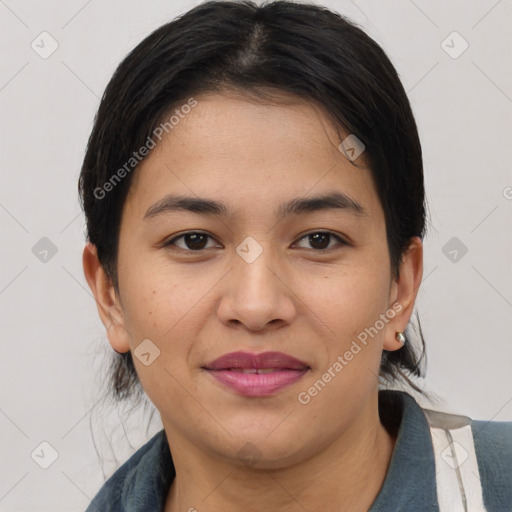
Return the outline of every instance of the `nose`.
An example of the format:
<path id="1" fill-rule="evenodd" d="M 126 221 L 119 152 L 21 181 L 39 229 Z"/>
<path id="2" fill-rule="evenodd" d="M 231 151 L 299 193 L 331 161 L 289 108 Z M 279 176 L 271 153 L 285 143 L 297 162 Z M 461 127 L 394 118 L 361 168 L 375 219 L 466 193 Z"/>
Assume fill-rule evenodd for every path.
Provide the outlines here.
<path id="1" fill-rule="evenodd" d="M 251 331 L 259 331 L 267 328 L 278 328 L 286 324 L 290 324 L 297 313 L 296 299 L 290 284 L 290 279 L 277 260 L 277 256 L 269 249 L 265 249 L 259 244 L 255 244 L 253 240 L 248 246 L 239 247 L 233 258 L 232 269 L 223 283 L 222 295 L 218 309 L 218 315 L 220 320 L 227 325 L 241 324 Z M 258 255 L 254 258 L 256 249 Z"/>

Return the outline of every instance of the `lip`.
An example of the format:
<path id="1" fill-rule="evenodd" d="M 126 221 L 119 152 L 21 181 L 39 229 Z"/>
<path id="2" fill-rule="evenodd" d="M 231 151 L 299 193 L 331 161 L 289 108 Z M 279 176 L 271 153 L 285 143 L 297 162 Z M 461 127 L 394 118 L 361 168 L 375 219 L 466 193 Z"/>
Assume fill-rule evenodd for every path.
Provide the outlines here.
<path id="1" fill-rule="evenodd" d="M 244 352 L 233 352 L 222 356 L 202 367 L 219 382 L 238 393 L 247 396 L 268 396 L 298 381 L 310 368 L 307 364 L 289 355 L 278 352 L 266 352 L 259 354 Z M 257 373 L 261 370 L 272 370 L 271 372 Z"/>
<path id="2" fill-rule="evenodd" d="M 258 354 L 247 352 L 239 351 L 226 354 L 205 365 L 206 369 L 215 371 L 222 370 L 228 370 L 233 368 L 244 369 L 282 369 L 301 370 L 309 368 L 306 363 L 286 354 L 279 352 L 266 352 Z"/>

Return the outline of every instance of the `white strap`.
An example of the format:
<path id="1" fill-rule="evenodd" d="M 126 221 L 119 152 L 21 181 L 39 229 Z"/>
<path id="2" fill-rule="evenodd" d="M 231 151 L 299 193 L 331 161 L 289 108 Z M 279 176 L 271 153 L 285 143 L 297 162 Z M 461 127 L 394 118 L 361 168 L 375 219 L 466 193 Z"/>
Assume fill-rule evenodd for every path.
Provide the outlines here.
<path id="1" fill-rule="evenodd" d="M 469 417 L 454 415 L 424 409 L 430 428 L 434 452 L 436 471 L 436 485 L 440 512 L 485 512 L 481 483 L 478 465 Z"/>

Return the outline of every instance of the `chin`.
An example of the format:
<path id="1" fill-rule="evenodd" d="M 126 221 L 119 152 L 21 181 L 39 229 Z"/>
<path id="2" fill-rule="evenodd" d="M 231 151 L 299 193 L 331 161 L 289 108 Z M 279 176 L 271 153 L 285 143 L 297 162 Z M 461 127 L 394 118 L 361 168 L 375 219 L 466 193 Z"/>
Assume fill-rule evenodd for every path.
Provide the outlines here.
<path id="1" fill-rule="evenodd" d="M 221 445 L 211 446 L 218 454 L 229 459 L 237 465 L 254 469 L 270 470 L 271 469 L 280 469 L 288 467 L 298 463 L 308 458 L 308 449 L 302 445 L 297 434 L 290 431 L 284 431 L 279 435 L 274 435 L 275 432 L 269 436 L 267 432 L 255 431 L 245 431 L 241 436 L 234 436 Z M 315 450 L 311 448 L 312 454 Z"/>

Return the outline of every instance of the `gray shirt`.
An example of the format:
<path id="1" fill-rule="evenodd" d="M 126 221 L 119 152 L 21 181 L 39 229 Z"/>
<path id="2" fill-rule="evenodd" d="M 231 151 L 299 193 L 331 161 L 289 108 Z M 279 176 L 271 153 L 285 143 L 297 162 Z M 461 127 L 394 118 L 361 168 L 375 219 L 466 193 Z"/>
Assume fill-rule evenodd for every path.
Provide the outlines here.
<path id="1" fill-rule="evenodd" d="M 430 512 L 439 511 L 436 489 L 435 461 L 429 425 L 422 409 L 412 396 L 402 391 L 381 390 L 379 394 L 379 411 L 383 425 L 391 432 L 398 435 L 384 484 L 368 512 Z M 163 512 L 167 493 L 175 475 L 175 471 L 165 431 L 161 430 L 136 452 L 106 481 L 85 512 Z M 481 481 L 484 503 L 488 512 L 512 512 L 512 422 L 472 421 L 471 426 Z"/>

